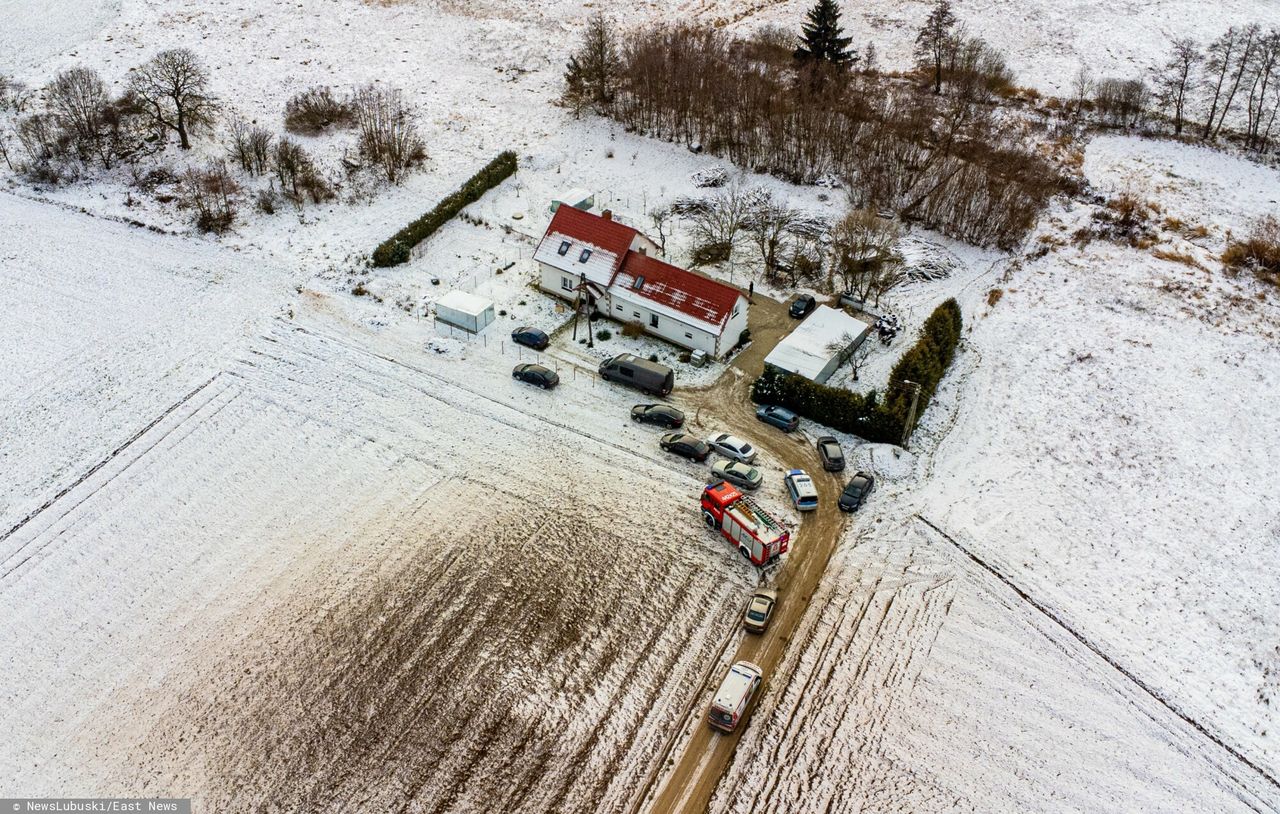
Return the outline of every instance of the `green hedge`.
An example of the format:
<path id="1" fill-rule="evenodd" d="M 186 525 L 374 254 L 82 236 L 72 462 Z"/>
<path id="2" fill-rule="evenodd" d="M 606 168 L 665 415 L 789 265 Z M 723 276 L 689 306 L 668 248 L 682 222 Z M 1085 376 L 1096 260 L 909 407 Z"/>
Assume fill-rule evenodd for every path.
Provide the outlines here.
<path id="1" fill-rule="evenodd" d="M 753 384 L 752 397 L 755 402 L 781 405 L 806 418 L 840 431 L 857 435 L 870 441 L 896 444 L 901 442 L 911 398 L 902 381 L 907 380 L 920 384 L 920 397 L 917 415 L 923 413 L 952 360 L 961 335 L 962 319 L 960 308 L 953 298 L 939 305 L 925 322 L 919 340 L 905 352 L 890 374 L 886 397 L 882 401 L 874 390 L 864 396 L 851 391 L 819 384 L 800 376 L 769 368 Z"/>
<path id="2" fill-rule="evenodd" d="M 378 246 L 372 254 L 373 266 L 387 267 L 404 263 L 410 258 L 413 247 L 428 237 L 456 216 L 465 206 L 478 200 L 489 190 L 514 173 L 517 168 L 517 155 L 509 150 L 501 153 L 468 180 L 457 190 L 439 202 L 433 209 L 414 221 Z"/>

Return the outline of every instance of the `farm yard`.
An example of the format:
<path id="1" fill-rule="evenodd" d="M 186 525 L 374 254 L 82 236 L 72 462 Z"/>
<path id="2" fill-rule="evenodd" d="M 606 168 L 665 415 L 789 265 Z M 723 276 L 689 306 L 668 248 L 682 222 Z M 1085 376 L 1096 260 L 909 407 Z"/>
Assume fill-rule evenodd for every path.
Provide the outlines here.
<path id="1" fill-rule="evenodd" d="M 627 812 L 1280 811 L 1276 551 L 1280 435 L 1269 418 L 1279 385 L 1277 289 L 1223 257 L 1276 211 L 1280 182 L 1272 151 L 1172 136 L 1154 115 L 1142 128 L 1071 124 L 1066 107 L 1085 62 L 1101 76 L 1149 76 L 1178 35 L 1208 43 L 1230 25 L 1280 26 L 1280 11 L 1256 1 L 1111 8 L 1092 3 L 955 1 L 960 30 L 1000 50 L 1019 84 L 983 101 L 1010 165 L 1063 173 L 1016 241 L 971 245 L 945 205 L 931 221 L 863 207 L 849 179 L 781 177 L 734 166 L 732 150 L 688 133 L 657 138 L 566 96 L 566 66 L 594 11 L 578 3 L 317 1 L 229 6 L 204 0 L 19 3 L 0 26 L 0 77 L 36 89 L 20 115 L 0 84 L 0 140 L 38 107 L 58 71 L 90 65 L 118 101 L 158 50 L 189 47 L 221 106 L 216 124 L 153 154 L 49 177 L 0 163 L 0 769 L 0 796 L 192 797 L 195 811 Z M 801 292 L 832 306 L 855 281 L 834 262 L 803 274 L 800 253 L 770 252 L 770 225 L 838 257 L 850 223 L 868 224 L 903 276 L 854 298 L 903 320 L 901 336 L 868 346 L 826 382 L 845 396 L 892 401 L 899 362 L 930 341 L 925 320 L 942 302 L 958 302 L 964 327 L 905 449 L 803 420 L 790 435 L 757 421 L 750 393 L 768 352 L 798 324 L 786 307 Z M 550 203 L 574 187 L 591 193 L 594 211 L 661 240 L 663 259 L 754 294 L 744 347 L 697 367 L 684 349 L 608 319 L 576 325 L 569 305 L 541 290 L 534 252 L 551 218 Z M 662 451 L 659 429 L 628 420 L 632 404 L 659 400 L 684 411 L 689 434 L 736 433 L 756 447 L 764 483 L 754 497 L 792 535 L 789 554 L 757 570 L 698 515 L 710 467 Z M 768 46 L 769 25 L 796 29 L 813 2 L 709 1 L 619 8 L 611 20 L 627 38 L 679 19 Z M 399 106 L 424 150 L 385 178 L 358 124 L 322 122 L 311 132 L 284 127 L 286 105 L 323 86 L 360 118 L 363 104 Z M 872 43 L 889 93 L 914 83 L 916 33 L 931 4 L 876 1 L 844 8 L 856 49 Z M 519 165 L 388 267 L 370 261 L 374 250 L 508 149 Z M 707 706 L 734 661 L 759 664 L 766 679 L 731 736 L 707 728 Z M 625 352 L 674 367 L 677 389 L 665 400 L 600 380 L 597 364 Z M 227 137 L 235 126 L 299 147 L 290 195 L 281 168 L 243 170 Z M 494 323 L 477 335 L 437 322 L 437 301 L 456 290 L 493 303 Z M 743 603 L 760 586 L 781 595 L 764 635 L 742 632 Z M 812 472 L 821 500 L 814 513 L 794 509 L 781 478 L 793 466 Z M 837 511 L 834 500 L 855 471 L 875 476 L 872 497 L 853 515 Z M 512 365 L 534 360 L 559 373 L 549 391 L 512 379 Z M 694 262 L 717 239 L 715 214 L 742 207 L 726 252 Z M 823 472 L 814 442 L 832 434 L 850 460 L 844 472 Z M 217 190 L 231 190 L 236 212 L 218 230 L 201 226 Z M 511 330 L 528 324 L 550 334 L 543 351 L 513 344 Z M 22 164 L 17 136 L 1 143 Z"/>

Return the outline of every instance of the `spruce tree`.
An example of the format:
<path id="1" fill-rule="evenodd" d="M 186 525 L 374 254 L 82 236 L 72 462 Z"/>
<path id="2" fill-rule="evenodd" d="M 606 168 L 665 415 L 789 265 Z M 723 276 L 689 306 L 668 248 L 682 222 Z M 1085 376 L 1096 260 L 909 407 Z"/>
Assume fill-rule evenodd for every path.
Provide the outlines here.
<path id="1" fill-rule="evenodd" d="M 829 63 L 836 66 L 844 66 L 851 62 L 856 56 L 853 50 L 849 48 L 851 38 L 843 36 L 843 31 L 839 23 L 840 11 L 835 0 L 817 0 L 816 4 L 807 14 L 807 22 L 802 25 L 801 45 L 795 52 L 796 59 L 802 62 L 816 61 Z"/>
<path id="2" fill-rule="evenodd" d="M 944 62 L 953 41 L 953 34 L 957 20 L 952 10 L 950 0 L 938 0 L 917 35 L 916 46 L 917 63 L 920 67 L 933 73 L 934 94 L 941 94 Z"/>

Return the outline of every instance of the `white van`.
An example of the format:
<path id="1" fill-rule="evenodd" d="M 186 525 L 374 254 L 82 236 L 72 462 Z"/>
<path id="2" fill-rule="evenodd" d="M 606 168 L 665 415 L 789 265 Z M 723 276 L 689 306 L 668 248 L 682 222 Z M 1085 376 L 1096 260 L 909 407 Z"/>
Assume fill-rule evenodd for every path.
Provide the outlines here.
<path id="1" fill-rule="evenodd" d="M 784 484 L 789 497 L 797 511 L 811 511 L 818 508 L 818 494 L 815 486 L 811 478 L 803 469 L 793 469 L 786 472 L 784 476 Z"/>
<path id="2" fill-rule="evenodd" d="M 732 733 L 745 715 L 754 696 L 762 683 L 763 677 L 762 669 L 754 663 L 743 661 L 733 664 L 716 692 L 708 712 L 708 722 L 713 728 L 726 733 Z"/>

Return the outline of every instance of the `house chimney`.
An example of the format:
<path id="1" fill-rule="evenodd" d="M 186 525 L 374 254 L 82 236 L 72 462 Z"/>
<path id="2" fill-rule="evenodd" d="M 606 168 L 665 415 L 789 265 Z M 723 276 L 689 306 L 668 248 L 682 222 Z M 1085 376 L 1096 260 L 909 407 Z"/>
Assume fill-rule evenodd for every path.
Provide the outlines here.
<path id="1" fill-rule="evenodd" d="M 602 218 L 606 220 L 612 220 L 613 213 L 611 209 L 605 209 L 602 213 Z"/>

